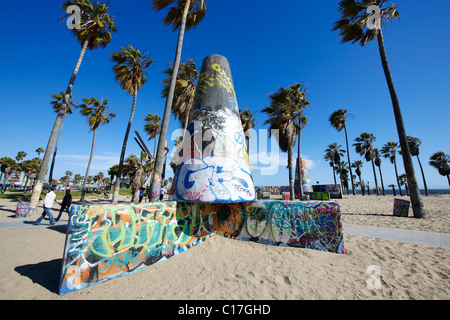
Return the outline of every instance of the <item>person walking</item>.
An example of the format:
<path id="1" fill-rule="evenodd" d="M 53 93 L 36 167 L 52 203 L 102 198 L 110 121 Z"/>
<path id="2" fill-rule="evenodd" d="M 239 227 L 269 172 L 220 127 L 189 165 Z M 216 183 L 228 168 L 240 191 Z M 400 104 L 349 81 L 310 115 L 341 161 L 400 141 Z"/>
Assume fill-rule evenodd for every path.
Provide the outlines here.
<path id="1" fill-rule="evenodd" d="M 145 189 L 141 187 L 139 193 L 139 203 L 141 203 L 144 197 L 144 191 Z"/>
<path id="2" fill-rule="evenodd" d="M 72 196 L 70 192 L 70 189 L 67 189 L 64 197 L 61 204 L 61 208 L 59 212 L 58 216 L 55 220 L 55 222 L 58 222 L 61 216 L 63 211 L 67 212 L 67 213 L 70 219 L 70 207 L 72 203 Z"/>
<path id="3" fill-rule="evenodd" d="M 54 203 L 56 198 L 56 194 L 54 192 L 55 188 L 52 186 L 47 194 L 44 199 L 43 204 L 44 211 L 41 217 L 37 219 L 34 223 L 35 225 L 39 225 L 46 215 L 48 216 L 50 221 L 50 225 L 54 225 L 55 223 L 54 218 L 51 212 Z"/>
<path id="4" fill-rule="evenodd" d="M 164 197 L 165 191 L 164 187 L 161 187 L 160 192 L 160 201 L 162 201 Z"/>

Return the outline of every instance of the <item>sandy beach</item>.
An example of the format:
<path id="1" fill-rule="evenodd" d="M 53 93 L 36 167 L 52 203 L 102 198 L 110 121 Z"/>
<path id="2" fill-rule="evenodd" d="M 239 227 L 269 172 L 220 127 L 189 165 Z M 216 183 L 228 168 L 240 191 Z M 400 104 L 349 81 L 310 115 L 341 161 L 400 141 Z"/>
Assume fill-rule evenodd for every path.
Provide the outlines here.
<path id="1" fill-rule="evenodd" d="M 0 262 L 0 300 L 18 300 L 29 299 L 80 300 L 140 299 L 153 300 L 166 299 L 173 300 L 188 299 L 222 300 L 301 299 L 347 299 L 354 300 L 383 299 L 450 299 L 450 249 L 417 244 L 391 241 L 359 236 L 345 235 L 346 254 L 340 255 L 305 249 L 277 247 L 228 239 L 216 235 L 188 251 L 129 275 L 61 296 L 57 294 L 60 269 L 65 239 L 64 226 L 48 228 L 46 221 L 37 228 L 10 230 L 0 230 L 0 248 L 2 255 Z M 362 225 L 450 234 L 450 195 L 422 197 L 429 218 L 418 220 L 411 217 L 403 218 L 393 216 L 393 196 L 346 196 L 338 201 L 341 205 L 343 224 Z M 0 200 L 0 221 L 17 221 L 13 212 L 17 203 L 7 200 Z M 370 287 L 371 270 L 380 270 L 380 286 L 376 288 Z M 33 221 L 39 216 L 20 220 Z M 54 213 L 58 213 L 56 203 Z M 66 221 L 67 215 L 62 218 Z"/>

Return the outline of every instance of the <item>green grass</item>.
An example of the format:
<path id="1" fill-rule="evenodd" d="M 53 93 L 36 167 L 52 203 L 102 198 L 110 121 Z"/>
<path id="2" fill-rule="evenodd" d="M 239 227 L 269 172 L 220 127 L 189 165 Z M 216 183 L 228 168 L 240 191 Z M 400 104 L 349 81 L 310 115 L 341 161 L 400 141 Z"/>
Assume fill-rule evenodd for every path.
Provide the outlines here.
<path id="1" fill-rule="evenodd" d="M 15 192 L 10 192 L 12 193 L 0 194 L 0 199 L 7 199 L 19 201 L 29 201 L 31 197 L 31 193 Z M 103 197 L 103 191 L 93 191 L 87 190 L 85 193 L 85 197 L 90 197 L 95 196 L 99 198 Z M 74 200 L 79 200 L 81 196 L 81 190 L 71 190 L 71 193 Z M 119 194 L 125 196 L 132 196 L 132 189 L 120 189 Z M 62 200 L 65 194 L 65 191 L 55 191 L 56 196 L 56 200 Z M 40 200 L 43 200 L 47 192 L 42 192 L 40 196 Z M 111 195 L 113 190 L 106 191 Z"/>

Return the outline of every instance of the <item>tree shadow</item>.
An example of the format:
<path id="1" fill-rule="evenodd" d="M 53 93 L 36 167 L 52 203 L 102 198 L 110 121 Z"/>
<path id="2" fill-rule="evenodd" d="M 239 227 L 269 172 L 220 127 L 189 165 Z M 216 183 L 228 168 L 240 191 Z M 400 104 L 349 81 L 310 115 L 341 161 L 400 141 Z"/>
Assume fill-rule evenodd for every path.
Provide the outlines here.
<path id="1" fill-rule="evenodd" d="M 62 259 L 54 259 L 54 260 L 32 264 L 20 266 L 16 267 L 14 270 L 23 276 L 30 278 L 33 282 L 38 284 L 50 291 L 50 292 L 58 294 L 59 290 L 59 278 L 61 270 Z"/>
<path id="2" fill-rule="evenodd" d="M 45 227 L 54 231 L 60 232 L 61 233 L 66 234 L 67 226 L 67 224 L 57 224 L 52 226 L 50 225 L 42 225 L 41 223 L 40 227 Z M 34 225 L 34 221 L 23 221 L 24 224 L 30 225 Z M 47 217 L 43 219 L 45 220 L 49 220 Z"/>
<path id="3" fill-rule="evenodd" d="M 346 216 L 344 215 L 353 216 L 367 216 L 384 217 L 382 216 L 389 217 L 394 217 L 394 215 L 392 214 L 388 214 L 370 213 L 342 213 L 341 211 L 341 215 Z"/>

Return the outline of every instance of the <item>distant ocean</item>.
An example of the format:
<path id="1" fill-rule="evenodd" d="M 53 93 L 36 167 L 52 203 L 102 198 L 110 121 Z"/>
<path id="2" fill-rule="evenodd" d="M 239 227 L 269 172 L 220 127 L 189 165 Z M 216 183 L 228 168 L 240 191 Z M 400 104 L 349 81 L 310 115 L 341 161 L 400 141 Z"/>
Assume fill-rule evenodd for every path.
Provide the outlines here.
<path id="1" fill-rule="evenodd" d="M 448 189 L 428 189 L 429 195 L 448 194 L 450 194 L 450 188 L 446 188 Z M 386 188 L 385 186 L 385 194 L 388 195 L 393 195 L 393 193 L 392 188 Z M 420 189 L 421 195 L 425 195 L 425 191 L 424 189 Z M 404 188 L 402 188 L 403 195 L 406 195 L 406 192 Z M 396 192 L 397 196 L 399 196 L 399 192 L 397 188 L 396 187 Z M 361 194 L 361 192 L 359 188 L 358 190 L 358 194 Z M 374 195 L 373 190 L 371 190 L 371 195 Z M 350 193 L 351 195 L 351 191 L 350 189 Z"/>

